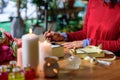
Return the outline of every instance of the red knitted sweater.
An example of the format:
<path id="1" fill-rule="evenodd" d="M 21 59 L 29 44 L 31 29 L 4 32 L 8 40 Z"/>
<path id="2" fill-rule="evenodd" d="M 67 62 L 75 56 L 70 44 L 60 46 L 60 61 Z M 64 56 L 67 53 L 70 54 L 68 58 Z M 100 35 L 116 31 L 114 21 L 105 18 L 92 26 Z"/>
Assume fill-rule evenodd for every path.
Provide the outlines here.
<path id="1" fill-rule="evenodd" d="M 118 3 L 112 8 L 108 5 L 110 4 L 106 4 L 102 1 L 104 0 L 89 0 L 88 6 L 86 14 L 85 21 L 83 28 L 81 31 L 71 33 L 67 33 L 69 41 L 78 40 L 82 40 L 88 38 L 90 39 L 90 44 L 93 45 L 98 46 L 96 45 L 102 44 L 102 48 L 113 52 L 120 52 L 120 3 Z"/>

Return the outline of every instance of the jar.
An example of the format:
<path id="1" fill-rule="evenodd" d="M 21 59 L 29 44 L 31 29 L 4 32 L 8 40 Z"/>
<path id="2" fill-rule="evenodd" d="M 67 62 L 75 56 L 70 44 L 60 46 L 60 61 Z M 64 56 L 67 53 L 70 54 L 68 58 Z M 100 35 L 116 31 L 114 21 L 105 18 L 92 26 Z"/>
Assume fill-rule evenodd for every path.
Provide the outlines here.
<path id="1" fill-rule="evenodd" d="M 11 67 L 13 68 L 16 67 L 17 62 L 15 61 L 11 61 L 9 62 L 10 66 Z"/>
<path id="2" fill-rule="evenodd" d="M 44 73 L 45 77 L 52 78 L 58 77 L 59 69 L 59 64 L 57 63 L 58 59 L 58 57 L 54 56 L 49 56 L 45 58 L 44 71 Z"/>
<path id="3" fill-rule="evenodd" d="M 35 72 L 35 71 L 30 65 L 28 65 L 25 67 L 24 68 L 23 72 L 24 70 L 25 80 L 34 80 L 36 75 Z"/>
<path id="4" fill-rule="evenodd" d="M 8 80 L 25 80 L 25 78 L 24 74 L 21 70 L 20 67 L 16 67 L 14 68 L 13 68 L 11 73 L 9 73 L 8 78 Z"/>
<path id="5" fill-rule="evenodd" d="M 73 69 L 79 69 L 81 63 L 81 59 L 77 56 L 75 55 L 73 55 L 69 57 L 68 60 L 69 66 Z"/>

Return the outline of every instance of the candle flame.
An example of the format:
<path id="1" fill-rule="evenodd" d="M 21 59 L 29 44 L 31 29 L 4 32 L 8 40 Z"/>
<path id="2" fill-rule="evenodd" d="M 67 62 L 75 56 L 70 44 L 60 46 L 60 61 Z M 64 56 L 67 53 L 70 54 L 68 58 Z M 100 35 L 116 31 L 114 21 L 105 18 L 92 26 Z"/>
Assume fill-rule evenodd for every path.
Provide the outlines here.
<path id="1" fill-rule="evenodd" d="M 59 71 L 55 68 L 53 68 L 53 72 L 57 74 L 58 72 Z"/>
<path id="2" fill-rule="evenodd" d="M 31 35 L 32 33 L 32 29 L 30 27 L 29 32 Z"/>
<path id="3" fill-rule="evenodd" d="M 44 43 L 45 44 L 48 42 L 45 40 Z"/>
<path id="4" fill-rule="evenodd" d="M 48 63 L 47 66 L 50 66 L 52 64 Z"/>

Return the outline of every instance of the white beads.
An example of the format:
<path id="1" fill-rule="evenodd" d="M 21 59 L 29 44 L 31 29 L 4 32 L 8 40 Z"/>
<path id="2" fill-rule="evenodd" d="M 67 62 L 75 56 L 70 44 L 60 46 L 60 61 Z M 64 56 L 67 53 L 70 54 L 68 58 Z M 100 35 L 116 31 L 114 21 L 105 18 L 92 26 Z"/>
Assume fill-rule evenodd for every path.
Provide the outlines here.
<path id="1" fill-rule="evenodd" d="M 90 63 L 93 64 L 97 64 L 98 62 L 96 58 L 94 57 L 90 59 Z"/>
<path id="2" fill-rule="evenodd" d="M 90 61 L 91 64 L 97 64 L 98 62 L 96 58 L 94 57 L 92 58 L 88 56 L 84 57 L 84 60 L 89 61 Z"/>

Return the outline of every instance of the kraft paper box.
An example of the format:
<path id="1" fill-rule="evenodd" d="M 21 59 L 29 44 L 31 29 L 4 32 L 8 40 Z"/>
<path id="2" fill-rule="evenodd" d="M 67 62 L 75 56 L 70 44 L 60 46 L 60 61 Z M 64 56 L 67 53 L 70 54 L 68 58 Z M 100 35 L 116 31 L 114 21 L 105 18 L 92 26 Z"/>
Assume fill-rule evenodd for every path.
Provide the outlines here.
<path id="1" fill-rule="evenodd" d="M 62 57 L 64 56 L 64 47 L 61 45 L 56 43 L 52 43 L 52 54 L 53 56 Z"/>
<path id="2" fill-rule="evenodd" d="M 102 49 L 99 48 L 94 46 L 86 46 L 88 47 L 77 49 L 76 50 L 76 55 L 77 55 L 81 58 L 83 58 L 87 56 L 94 57 L 104 57 L 105 55 Z M 70 53 L 73 53 L 74 49 L 72 49 L 71 48 Z"/>

